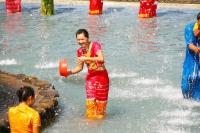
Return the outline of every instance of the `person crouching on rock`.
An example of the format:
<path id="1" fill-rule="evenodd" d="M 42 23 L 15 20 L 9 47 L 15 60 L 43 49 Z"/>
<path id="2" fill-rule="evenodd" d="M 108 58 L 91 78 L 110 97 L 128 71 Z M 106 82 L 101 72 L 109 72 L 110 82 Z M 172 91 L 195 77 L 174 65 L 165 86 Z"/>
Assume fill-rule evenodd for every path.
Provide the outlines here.
<path id="1" fill-rule="evenodd" d="M 25 87 L 21 87 L 18 91 L 17 89 L 17 95 L 20 103 L 17 106 L 9 108 L 8 114 L 8 118 L 10 126 L 11 133 L 39 133 L 39 128 L 41 124 L 41 122 L 40 117 L 38 112 L 32 108 L 31 107 L 33 104 L 35 100 L 35 94 L 34 89 L 28 86 L 23 86 Z"/>

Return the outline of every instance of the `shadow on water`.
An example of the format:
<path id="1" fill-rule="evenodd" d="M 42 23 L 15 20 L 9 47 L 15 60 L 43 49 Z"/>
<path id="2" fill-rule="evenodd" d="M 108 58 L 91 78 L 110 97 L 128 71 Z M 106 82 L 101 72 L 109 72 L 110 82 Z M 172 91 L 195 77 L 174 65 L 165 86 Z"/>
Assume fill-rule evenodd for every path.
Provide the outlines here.
<path id="1" fill-rule="evenodd" d="M 174 10 L 170 11 L 160 12 L 157 12 L 157 16 L 159 17 L 167 15 L 171 15 L 169 14 L 174 15 L 179 15 L 188 14 L 182 11 L 176 10 L 172 11 Z"/>
<path id="2" fill-rule="evenodd" d="M 76 9 L 74 8 L 68 8 L 60 7 L 55 9 L 55 14 L 69 13 L 71 13 Z"/>
<path id="3" fill-rule="evenodd" d="M 104 12 L 104 14 L 109 14 L 117 12 L 120 12 L 126 8 L 123 7 L 111 7 L 107 8 Z"/>
<path id="4" fill-rule="evenodd" d="M 55 15 L 57 14 L 70 13 L 72 13 L 75 9 L 76 8 L 71 8 L 65 7 L 67 8 L 63 7 L 56 7 L 56 5 L 54 9 Z M 36 11 L 40 12 L 40 6 L 28 6 L 24 7 L 21 8 L 23 8 L 23 12 L 31 12 Z"/>
<path id="5" fill-rule="evenodd" d="M 40 4 L 22 4 L 22 12 L 23 12 L 27 13 L 25 12 L 31 13 L 29 12 L 39 11 L 40 13 Z M 56 14 L 69 13 L 73 12 L 76 8 L 66 7 L 61 6 L 57 5 L 59 6 L 54 6 L 55 15 Z M 5 3 L 4 2 L 0 2 L 0 10 L 5 10 Z"/>
<path id="6" fill-rule="evenodd" d="M 76 9 L 74 8 L 59 6 L 54 6 L 55 15 L 58 14 L 66 13 L 70 13 L 74 11 Z M 39 4 L 31 5 L 33 4 L 25 6 L 22 7 L 24 13 L 25 12 L 29 12 L 36 11 L 40 12 L 40 5 Z"/>
<path id="7" fill-rule="evenodd" d="M 28 12 L 29 13 L 33 11 L 39 10 L 40 6 L 37 4 L 22 4 L 22 13 L 25 13 L 23 12 L 27 13 Z M 4 2 L 0 2 L 0 16 L 2 12 L 2 14 L 6 14 L 6 10 L 5 3 Z M 15 14 L 14 12 L 13 14 Z M 9 15 L 11 15 L 10 13 Z"/>
<path id="8" fill-rule="evenodd" d="M 40 5 L 38 4 L 30 4 L 32 5 L 28 4 L 23 5 L 25 6 L 22 5 L 22 12 L 30 12 L 38 10 L 40 10 Z"/>

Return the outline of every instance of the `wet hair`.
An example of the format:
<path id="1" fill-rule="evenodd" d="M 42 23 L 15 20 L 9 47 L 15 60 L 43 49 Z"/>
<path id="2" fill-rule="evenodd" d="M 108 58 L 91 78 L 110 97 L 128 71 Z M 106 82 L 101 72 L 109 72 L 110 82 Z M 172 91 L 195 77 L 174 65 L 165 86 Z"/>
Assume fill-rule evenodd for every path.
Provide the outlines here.
<path id="1" fill-rule="evenodd" d="M 85 29 L 79 29 L 78 31 L 77 29 L 76 36 L 77 38 L 77 34 L 78 35 L 83 33 L 85 37 L 89 38 L 89 34 L 87 30 Z"/>
<path id="2" fill-rule="evenodd" d="M 30 96 L 34 97 L 35 95 L 34 89 L 32 87 L 28 86 L 24 86 L 22 87 L 17 90 L 17 94 L 19 101 L 19 102 L 26 101 L 27 101 L 27 100 Z"/>
<path id="3" fill-rule="evenodd" d="M 200 18 L 200 11 L 197 15 L 197 20 L 199 20 Z"/>

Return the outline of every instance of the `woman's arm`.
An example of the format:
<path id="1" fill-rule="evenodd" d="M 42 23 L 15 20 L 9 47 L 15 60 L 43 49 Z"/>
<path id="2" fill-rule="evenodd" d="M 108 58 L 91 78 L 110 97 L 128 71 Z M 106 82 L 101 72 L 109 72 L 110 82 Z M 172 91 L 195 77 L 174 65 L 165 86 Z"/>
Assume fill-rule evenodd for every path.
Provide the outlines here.
<path id="1" fill-rule="evenodd" d="M 69 71 L 68 72 L 68 76 L 71 76 L 69 75 L 75 74 L 83 70 L 84 62 L 83 61 L 79 61 L 79 60 L 78 58 L 77 65 L 74 69 L 73 69 Z"/>
<path id="2" fill-rule="evenodd" d="M 33 126 L 33 133 L 40 133 L 40 127 L 38 126 Z"/>
<path id="3" fill-rule="evenodd" d="M 33 119 L 31 121 L 33 122 L 32 125 L 33 123 L 32 127 L 33 133 L 40 133 L 40 131 L 41 121 L 40 116 L 38 112 L 37 111 L 34 115 L 33 113 Z"/>
<path id="4" fill-rule="evenodd" d="M 199 54 L 200 52 L 200 48 L 197 47 L 193 44 L 189 44 L 189 49 L 196 53 L 197 54 Z"/>

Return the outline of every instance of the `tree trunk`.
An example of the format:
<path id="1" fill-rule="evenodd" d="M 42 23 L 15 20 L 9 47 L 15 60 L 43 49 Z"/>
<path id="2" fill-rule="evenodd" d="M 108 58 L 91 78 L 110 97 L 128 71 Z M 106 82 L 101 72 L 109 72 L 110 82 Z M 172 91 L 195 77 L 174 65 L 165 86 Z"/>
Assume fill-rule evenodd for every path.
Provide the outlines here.
<path id="1" fill-rule="evenodd" d="M 41 15 L 46 16 L 50 16 L 54 14 L 54 1 L 52 0 L 42 0 L 41 3 Z"/>

